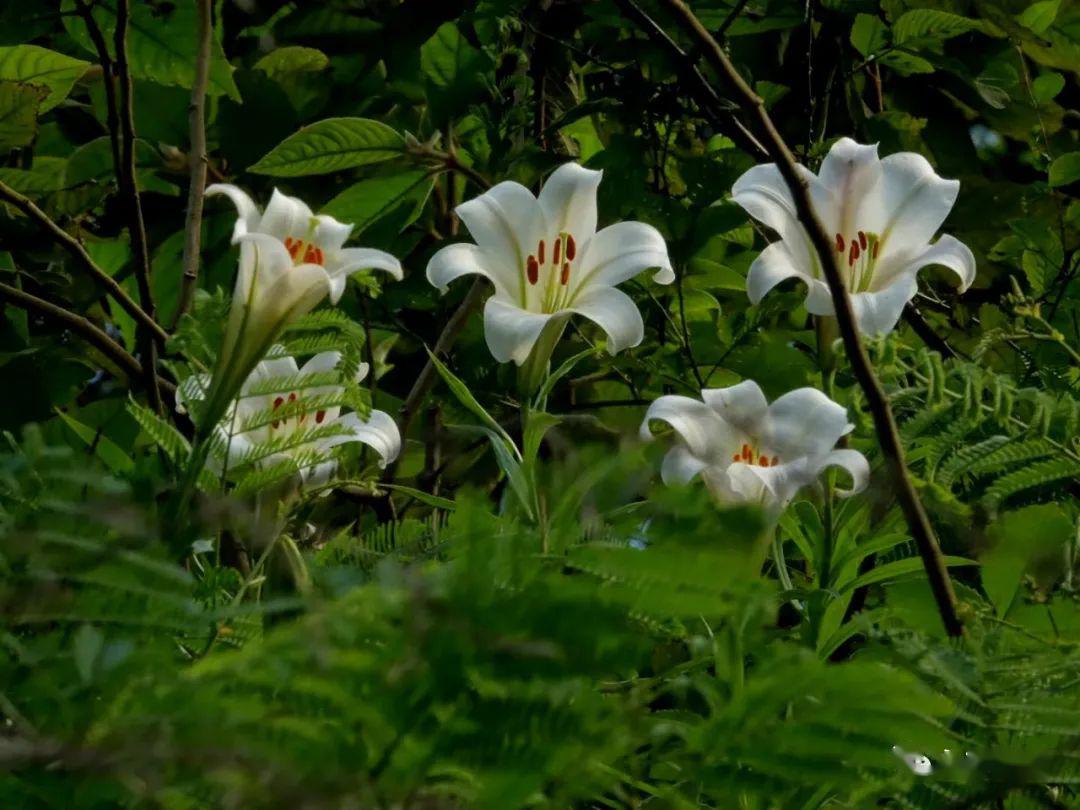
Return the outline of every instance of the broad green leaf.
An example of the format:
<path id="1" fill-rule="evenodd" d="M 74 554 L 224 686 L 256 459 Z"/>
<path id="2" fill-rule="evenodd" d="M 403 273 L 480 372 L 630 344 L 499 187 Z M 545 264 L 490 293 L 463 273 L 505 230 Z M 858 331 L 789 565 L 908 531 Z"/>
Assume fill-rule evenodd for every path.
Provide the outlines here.
<path id="1" fill-rule="evenodd" d="M 882 54 L 879 61 L 884 65 L 903 75 L 934 73 L 935 69 L 934 65 L 922 57 L 902 50 L 894 49 Z"/>
<path id="2" fill-rule="evenodd" d="M 402 155 L 405 147 L 404 138 L 392 128 L 378 121 L 362 118 L 330 118 L 303 128 L 287 138 L 248 170 L 256 173 L 282 177 L 294 177 L 329 173 L 359 166 L 382 162 Z"/>
<path id="3" fill-rule="evenodd" d="M 343 191 L 322 207 L 322 212 L 354 226 L 354 233 L 359 233 L 378 220 L 402 207 L 411 207 L 410 211 L 401 224 L 402 228 L 406 227 L 418 217 L 433 187 L 435 176 L 427 170 L 411 169 L 406 171 L 369 178 L 358 182 Z"/>
<path id="4" fill-rule="evenodd" d="M 299 46 L 287 46 L 272 51 L 261 58 L 255 63 L 254 68 L 263 71 L 273 79 L 286 74 L 300 72 L 316 72 L 324 70 L 329 64 L 329 59 L 323 52 L 314 48 Z"/>
<path id="5" fill-rule="evenodd" d="M 37 85 L 28 85 L 10 81 L 0 81 L 0 152 L 29 144 L 34 138 L 37 131 L 37 119 L 42 101 L 48 94 L 48 89 Z"/>
<path id="6" fill-rule="evenodd" d="M 917 40 L 944 40 L 980 28 L 979 21 L 940 10 L 930 9 L 913 9 L 903 14 L 892 27 L 893 38 L 896 45 L 910 44 Z"/>
<path id="7" fill-rule="evenodd" d="M 43 156 L 35 159 L 31 168 L 27 169 L 0 168 L 0 179 L 15 190 L 33 199 L 58 191 L 63 187 L 65 170 L 68 162 L 65 158 Z"/>
<path id="8" fill-rule="evenodd" d="M 480 73 L 487 68 L 489 61 L 484 54 L 469 44 L 462 35 L 455 24 L 449 22 L 443 24 L 431 39 L 424 43 L 421 49 L 421 67 L 428 80 L 434 85 L 445 90 L 452 88 L 463 89 L 463 86 L 476 84 Z"/>
<path id="9" fill-rule="evenodd" d="M 1033 561 L 1059 558 L 1075 531 L 1071 522 L 1058 504 L 1040 504 L 1003 514 L 989 529 L 991 548 L 980 557 L 982 584 L 1000 616 L 1004 617 L 1015 599 L 1022 580 Z"/>
<path id="10" fill-rule="evenodd" d="M 156 5 L 144 2 L 132 2 L 127 39 L 127 48 L 132 77 L 191 89 L 195 76 L 194 55 L 197 49 L 197 22 L 195 4 L 191 2 Z M 207 93 L 214 96 L 225 95 L 238 102 L 242 99 L 232 76 L 233 68 L 228 62 L 220 43 L 215 38 L 211 44 L 211 57 Z M 89 53 L 96 55 L 96 50 L 83 21 L 76 11 L 74 0 L 63 0 L 62 7 L 65 25 L 72 38 Z M 115 58 L 113 41 L 116 24 L 116 0 L 97 0 L 93 4 L 93 15 L 103 33 L 111 57 Z"/>
<path id="11" fill-rule="evenodd" d="M 1080 179 L 1080 151 L 1073 151 L 1057 157 L 1049 166 L 1049 182 L 1051 186 L 1058 187 L 1068 185 Z"/>
<path id="12" fill-rule="evenodd" d="M 1042 0 L 1032 4 L 1016 17 L 1018 22 L 1025 27 L 1037 34 L 1044 34 L 1053 23 L 1060 9 L 1061 0 Z"/>
<path id="13" fill-rule="evenodd" d="M 54 107 L 67 96 L 74 84 L 91 64 L 87 62 L 34 45 L 20 45 L 0 48 L 0 80 L 18 82 L 47 88 L 48 93 L 41 101 L 40 112 L 46 112 Z"/>
<path id="14" fill-rule="evenodd" d="M 857 14 L 853 24 L 850 36 L 851 43 L 864 57 L 868 57 L 885 47 L 887 43 L 887 30 L 885 25 L 878 17 L 867 14 Z"/>
<path id="15" fill-rule="evenodd" d="M 56 414 L 87 447 L 92 449 L 95 455 L 112 471 L 118 473 L 131 472 L 134 468 L 134 461 L 114 442 L 98 430 L 83 423 L 64 411 L 57 409 Z"/>
<path id="16" fill-rule="evenodd" d="M 1047 72 L 1037 77 L 1032 83 L 1032 93 L 1038 103 L 1045 103 L 1053 99 L 1064 89 L 1065 83 L 1065 79 L 1061 74 L 1054 72 Z"/>
<path id="17" fill-rule="evenodd" d="M 885 582 L 923 572 L 923 564 L 921 558 L 916 556 L 895 561 L 876 567 L 868 572 L 849 581 L 839 588 L 839 592 L 843 593 L 867 585 Z M 974 560 L 957 556 L 943 556 L 944 565 L 949 567 L 972 566 L 977 566 L 978 562 Z"/>

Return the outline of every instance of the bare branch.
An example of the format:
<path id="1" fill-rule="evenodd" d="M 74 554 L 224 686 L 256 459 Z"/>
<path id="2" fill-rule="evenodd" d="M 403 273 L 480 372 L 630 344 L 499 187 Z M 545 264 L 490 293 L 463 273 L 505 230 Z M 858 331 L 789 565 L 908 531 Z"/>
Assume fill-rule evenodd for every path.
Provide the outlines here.
<path id="1" fill-rule="evenodd" d="M 190 147 L 189 152 L 190 178 L 185 226 L 185 236 L 181 290 L 173 323 L 174 328 L 191 304 L 197 284 L 200 260 L 201 232 L 208 157 L 207 152 L 205 124 L 205 100 L 208 81 L 212 34 L 212 0 L 196 0 L 198 23 L 198 50 L 196 56 L 195 75 L 189 108 Z"/>
<path id="2" fill-rule="evenodd" d="M 799 221 L 805 229 L 819 258 L 834 304 L 839 330 L 854 374 L 867 399 L 878 437 L 901 508 L 917 546 L 946 631 L 951 636 L 963 635 L 963 626 L 957 613 L 956 599 L 935 534 L 907 469 L 902 445 L 889 401 L 873 369 L 858 332 L 852 307 L 832 245 L 814 208 L 805 182 L 799 175 L 794 157 L 771 120 L 761 99 L 734 68 L 724 51 L 683 0 L 663 0 L 682 28 L 697 41 L 708 61 L 735 93 L 743 110 L 754 119 L 768 149 L 792 195 Z"/>
<path id="3" fill-rule="evenodd" d="M 169 336 L 147 312 L 142 309 L 127 293 L 118 282 L 98 266 L 80 242 L 64 230 L 31 200 L 0 181 L 0 199 L 9 203 L 42 226 L 56 242 L 68 252 L 82 269 L 89 275 L 141 326 L 153 334 L 157 340 L 164 342 Z"/>

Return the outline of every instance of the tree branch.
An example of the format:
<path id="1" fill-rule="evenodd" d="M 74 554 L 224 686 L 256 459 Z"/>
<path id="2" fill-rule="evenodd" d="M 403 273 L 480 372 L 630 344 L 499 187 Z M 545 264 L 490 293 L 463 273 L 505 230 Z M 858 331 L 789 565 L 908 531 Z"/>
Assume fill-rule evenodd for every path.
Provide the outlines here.
<path id="1" fill-rule="evenodd" d="M 205 100 L 208 80 L 212 33 L 212 0 L 196 0 L 198 23 L 198 50 L 196 56 L 195 75 L 189 108 L 189 152 L 190 178 L 186 219 L 181 290 L 173 323 L 174 328 L 191 304 L 197 284 L 200 260 L 201 230 L 208 157 L 207 152 L 205 124 Z"/>
<path id="2" fill-rule="evenodd" d="M 138 324 L 154 334 L 156 339 L 162 342 L 168 339 L 168 334 L 127 293 L 118 282 L 98 266 L 80 242 L 64 230 L 31 200 L 0 181 L 0 200 L 8 202 L 46 230 L 54 241 L 66 250 L 89 276 L 107 292 Z"/>
<path id="3" fill-rule="evenodd" d="M 963 635 L 963 627 L 957 612 L 956 600 L 939 545 L 906 466 L 903 448 L 888 399 L 872 367 L 858 332 L 850 299 L 842 278 L 833 247 L 813 206 L 806 183 L 799 175 L 795 159 L 768 115 L 763 102 L 735 69 L 721 47 L 682 0 L 663 0 L 682 28 L 697 41 L 711 65 L 736 93 L 741 107 L 753 118 L 793 198 L 798 218 L 808 234 L 821 264 L 834 304 L 839 329 L 854 374 L 865 395 L 898 500 L 918 549 L 946 631 L 951 636 Z"/>
<path id="4" fill-rule="evenodd" d="M 636 23 L 649 39 L 669 53 L 677 70 L 689 86 L 703 112 L 717 128 L 724 131 L 742 150 L 765 157 L 769 152 L 747 127 L 735 117 L 725 100 L 719 96 L 710 83 L 696 66 L 693 59 L 642 9 L 632 0 L 614 0 L 626 16 Z"/>
<path id="5" fill-rule="evenodd" d="M 0 300 L 40 316 L 76 333 L 113 363 L 131 380 L 142 380 L 143 369 L 138 360 L 130 354 L 104 331 L 86 318 L 8 284 L 0 283 Z M 175 395 L 175 387 L 160 378 L 156 385 L 165 389 L 171 395 Z"/>
<path id="6" fill-rule="evenodd" d="M 103 70 L 106 107 L 106 121 L 109 134 L 114 169 L 119 179 L 121 164 L 120 142 L 114 70 L 114 63 L 110 56 L 104 36 L 92 14 L 91 6 L 84 0 L 75 0 L 77 11 L 83 20 L 96 51 Z"/>
<path id="7" fill-rule="evenodd" d="M 121 192 L 129 218 L 129 228 L 135 263 L 135 274 L 141 307 L 152 321 L 156 319 L 150 280 L 151 265 L 141 202 L 137 186 L 135 168 L 135 133 L 132 95 L 133 89 L 127 53 L 127 35 L 130 6 L 129 0 L 117 0 L 117 16 L 114 36 L 115 64 L 120 93 L 119 102 L 119 116 L 121 135 L 121 167 L 118 172 Z M 151 406 L 159 413 L 161 409 L 161 397 L 157 387 L 156 365 L 157 353 L 157 339 L 155 330 L 144 327 L 139 330 L 144 379 Z"/>

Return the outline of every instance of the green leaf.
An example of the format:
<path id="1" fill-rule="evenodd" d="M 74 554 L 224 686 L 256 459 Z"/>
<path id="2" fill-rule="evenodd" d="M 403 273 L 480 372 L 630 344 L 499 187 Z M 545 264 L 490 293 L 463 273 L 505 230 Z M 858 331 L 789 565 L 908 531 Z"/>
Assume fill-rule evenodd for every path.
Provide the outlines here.
<path id="1" fill-rule="evenodd" d="M 477 83 L 479 74 L 488 68 L 489 61 L 484 54 L 473 47 L 467 42 L 454 23 L 448 22 L 440 26 L 435 35 L 421 46 L 420 54 L 422 71 L 433 85 L 444 90 L 455 88 L 459 90 Z"/>
<path id="2" fill-rule="evenodd" d="M 1006 616 L 1031 562 L 1040 558 L 1058 557 L 1074 531 L 1072 523 L 1057 504 L 1043 504 L 1026 507 L 1003 515 L 988 529 L 992 548 L 981 556 L 981 575 L 983 586 L 1000 616 Z"/>
<path id="3" fill-rule="evenodd" d="M 1032 93 L 1038 103 L 1045 103 L 1053 99 L 1064 89 L 1065 83 L 1065 79 L 1061 74 L 1054 72 L 1048 72 L 1037 77 L 1032 83 Z"/>
<path id="4" fill-rule="evenodd" d="M 100 630 L 90 624 L 82 624 L 75 633 L 72 646 L 72 654 L 77 671 L 82 682 L 87 685 L 92 681 L 98 660 L 104 645 L 104 637 Z"/>
<path id="5" fill-rule="evenodd" d="M 159 6 L 143 2 L 132 2 L 128 28 L 127 47 L 132 77 L 190 89 L 195 79 L 195 54 L 197 50 L 197 19 L 194 2 L 184 2 Z M 211 56 L 207 93 L 213 96 L 225 95 L 237 102 L 242 100 L 232 75 L 233 69 L 229 63 L 219 42 L 214 38 L 211 44 Z M 74 0 L 64 0 L 61 6 L 67 31 L 89 54 L 98 54 L 83 22 L 76 10 Z M 111 56 L 115 58 L 113 43 L 116 21 L 115 0 L 97 0 L 93 4 L 93 17 L 101 29 Z"/>
<path id="6" fill-rule="evenodd" d="M 887 30 L 885 25 L 878 17 L 867 14 L 857 14 L 853 24 L 850 36 L 851 43 L 864 57 L 868 57 L 885 47 L 887 43 Z"/>
<path id="7" fill-rule="evenodd" d="M 92 449 L 94 453 L 112 472 L 118 473 L 131 472 L 134 468 L 134 461 L 118 446 L 99 430 L 91 427 L 79 421 L 69 414 L 59 409 L 56 412 L 59 417 L 86 446 Z"/>
<path id="8" fill-rule="evenodd" d="M 1051 163 L 1049 169 L 1049 184 L 1053 187 L 1058 187 L 1068 185 L 1080 179 L 1080 151 L 1074 151 L 1060 156 Z"/>
<path id="9" fill-rule="evenodd" d="M 37 118 L 42 102 L 49 92 L 47 88 L 8 81 L 0 81 L 0 152 L 27 145 L 32 142 L 37 132 Z"/>
<path id="10" fill-rule="evenodd" d="M 72 87 L 91 64 L 35 45 L 19 45 L 0 48 L 0 80 L 10 81 L 47 88 L 48 93 L 41 101 L 40 112 L 47 112 L 67 97 Z"/>
<path id="11" fill-rule="evenodd" d="M 947 12 L 933 9 L 913 9 L 903 14 L 892 27 L 894 43 L 899 45 L 920 40 L 938 41 L 948 39 L 981 27 L 979 21 Z"/>
<path id="12" fill-rule="evenodd" d="M 514 443 L 506 432 L 498 423 L 474 397 L 464 382 L 450 371 L 431 351 L 427 350 L 430 361 L 460 403 L 483 423 L 486 429 L 503 438 L 511 447 L 515 447 Z"/>
<path id="13" fill-rule="evenodd" d="M 354 233 L 359 233 L 375 222 L 401 208 L 410 208 L 401 225 L 402 229 L 413 223 L 420 214 L 434 184 L 435 176 L 427 170 L 414 169 L 375 177 L 359 181 L 343 191 L 331 200 L 322 208 L 322 212 L 354 226 Z"/>
<path id="14" fill-rule="evenodd" d="M 451 512 L 456 510 L 457 504 L 452 500 L 445 498 L 411 487 L 403 485 L 380 482 L 379 487 L 403 493 L 429 506 Z"/>
<path id="15" fill-rule="evenodd" d="M 876 567 L 870 571 L 849 581 L 839 588 L 839 592 L 842 594 L 866 585 L 885 582 L 918 573 L 923 572 L 923 564 L 921 558 L 916 556 L 895 561 Z M 971 559 L 955 556 L 946 556 L 942 559 L 947 567 L 968 566 L 977 566 L 978 562 Z"/>
<path id="16" fill-rule="evenodd" d="M 1043 0 L 1034 3 L 1017 16 L 1018 23 L 1037 34 L 1044 34 L 1054 21 L 1060 9 L 1060 0 Z"/>
<path id="17" fill-rule="evenodd" d="M 923 74 L 933 73 L 935 69 L 934 65 L 924 58 L 902 50 L 891 50 L 881 55 L 879 62 L 902 75 Z"/>
<path id="18" fill-rule="evenodd" d="M 361 118 L 330 118 L 303 128 L 287 138 L 250 168 L 251 172 L 280 177 L 294 177 L 329 173 L 359 166 L 382 162 L 402 155 L 405 147 L 404 138 L 392 128 L 378 121 Z"/>
<path id="19" fill-rule="evenodd" d="M 318 72 L 324 70 L 329 64 L 329 59 L 323 52 L 314 48 L 299 46 L 287 46 L 272 51 L 261 58 L 255 63 L 254 68 L 262 71 L 272 78 L 277 78 L 286 74 L 300 72 Z"/>

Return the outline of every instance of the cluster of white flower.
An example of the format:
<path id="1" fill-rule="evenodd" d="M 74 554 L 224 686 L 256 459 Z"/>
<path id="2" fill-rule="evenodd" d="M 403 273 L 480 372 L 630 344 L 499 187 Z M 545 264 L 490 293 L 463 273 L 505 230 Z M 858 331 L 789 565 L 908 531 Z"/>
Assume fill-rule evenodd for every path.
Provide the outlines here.
<path id="1" fill-rule="evenodd" d="M 440 248 L 427 265 L 427 279 L 443 292 L 454 279 L 470 274 L 485 276 L 495 288 L 484 309 L 485 338 L 495 360 L 522 365 L 540 351 L 548 354 L 567 322 L 574 313 L 594 321 L 606 334 L 610 353 L 640 344 L 645 326 L 635 303 L 617 285 L 652 267 L 657 284 L 675 281 L 664 238 L 652 225 L 625 221 L 598 230 L 597 193 L 602 174 L 569 162 L 550 175 L 538 197 L 516 182 L 503 182 L 455 209 L 475 241 Z M 929 243 L 956 201 L 959 183 L 940 178 L 922 156 L 907 152 L 879 159 L 876 146 L 862 146 L 844 137 L 833 146 L 816 175 L 800 167 L 819 216 L 834 239 L 860 331 L 870 335 L 892 331 L 916 290 L 919 269 L 938 264 L 957 272 L 964 290 L 975 277 L 972 251 L 950 235 Z M 651 439 L 650 420 L 668 422 L 680 441 L 664 457 L 663 481 L 686 483 L 698 475 L 720 503 L 751 502 L 777 512 L 829 466 L 845 468 L 853 480 L 847 495 L 866 487 L 869 470 L 863 455 L 835 444 L 852 429 L 845 409 L 812 387 L 789 391 L 770 405 L 758 385 L 749 380 L 729 388 L 702 390 L 700 399 L 664 395 L 650 405 L 640 432 Z M 243 392 L 250 381 L 297 370 L 294 360 L 262 360 L 286 325 L 327 297 L 337 302 L 350 272 L 375 267 L 402 278 L 397 259 L 378 250 L 342 247 L 352 228 L 276 191 L 264 213 L 236 186 L 214 185 L 206 193 L 228 195 L 240 212 L 232 240 L 241 247 L 240 268 L 221 358 L 208 389 L 232 392 L 219 414 L 287 402 L 296 392 L 261 395 L 249 404 Z M 771 164 L 752 167 L 733 186 L 733 200 L 780 237 L 756 258 L 747 276 L 747 293 L 754 304 L 784 279 L 799 278 L 808 286 L 806 309 L 814 315 L 833 315 L 833 304 L 817 257 L 778 169 Z M 376 410 L 368 420 L 330 408 L 314 418 L 340 422 L 347 432 L 331 441 L 362 441 L 376 448 L 386 463 L 399 453 L 401 440 L 392 418 Z M 339 359 L 332 353 L 316 357 L 303 368 L 332 368 Z M 296 430 L 301 426 L 292 418 L 260 430 Z M 302 470 L 302 476 L 324 481 L 332 469 Z M 240 438 L 239 446 L 267 438 L 261 435 Z"/>

